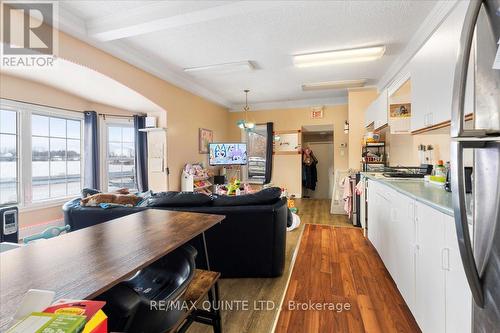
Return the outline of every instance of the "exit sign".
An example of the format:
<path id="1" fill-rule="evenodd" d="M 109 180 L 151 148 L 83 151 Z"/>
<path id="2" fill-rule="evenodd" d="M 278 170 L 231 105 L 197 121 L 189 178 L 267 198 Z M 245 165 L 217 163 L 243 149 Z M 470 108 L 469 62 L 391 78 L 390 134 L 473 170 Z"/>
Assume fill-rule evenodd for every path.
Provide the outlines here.
<path id="1" fill-rule="evenodd" d="M 324 113 L 323 108 L 312 108 L 311 113 L 311 118 L 314 119 L 322 119 L 324 117 Z"/>

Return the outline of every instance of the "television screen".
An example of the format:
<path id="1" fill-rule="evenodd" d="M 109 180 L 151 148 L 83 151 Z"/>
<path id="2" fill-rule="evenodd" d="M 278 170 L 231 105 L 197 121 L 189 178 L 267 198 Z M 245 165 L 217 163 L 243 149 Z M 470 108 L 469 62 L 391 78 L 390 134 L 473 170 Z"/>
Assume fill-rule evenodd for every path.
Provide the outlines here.
<path id="1" fill-rule="evenodd" d="M 213 166 L 218 165 L 247 165 L 247 145 L 244 143 L 209 143 L 209 164 Z"/>

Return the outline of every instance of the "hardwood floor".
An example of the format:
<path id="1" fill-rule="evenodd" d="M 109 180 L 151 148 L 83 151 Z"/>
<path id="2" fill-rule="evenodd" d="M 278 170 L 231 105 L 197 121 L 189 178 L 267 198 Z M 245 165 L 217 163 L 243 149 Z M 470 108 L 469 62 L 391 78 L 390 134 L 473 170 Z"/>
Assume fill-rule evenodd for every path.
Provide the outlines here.
<path id="1" fill-rule="evenodd" d="M 316 224 L 306 225 L 296 261 L 275 331 L 276 333 L 287 332 L 370 332 L 420 332 L 419 328 L 378 255 L 369 242 L 364 238 L 360 229 L 352 228 L 342 228 Z M 322 307 L 334 306 L 336 310 L 327 309 L 319 310 L 296 310 L 297 302 L 305 304 L 314 303 L 319 304 L 328 303 Z"/>
<path id="2" fill-rule="evenodd" d="M 296 203 L 301 219 L 301 227 L 287 234 L 285 270 L 283 276 L 276 278 L 246 279 L 221 279 L 219 283 L 221 301 L 246 300 L 250 305 L 248 310 L 221 310 L 222 324 L 224 333 L 271 333 L 276 323 L 275 332 L 323 333 L 328 332 L 420 332 L 412 316 L 375 250 L 363 236 L 361 230 L 353 227 L 345 215 L 329 215 L 330 201 L 314 199 L 297 199 Z M 287 305 L 290 300 L 305 302 L 312 301 L 330 301 L 350 304 L 351 309 L 338 313 L 331 311 L 287 311 Z M 254 301 L 272 301 L 277 307 L 284 298 L 282 313 L 279 308 L 265 310 L 253 308 Z M 194 323 L 187 333 L 212 333 L 211 327 Z M 298 255 L 294 266 L 291 265 L 294 254 Z"/>
<path id="3" fill-rule="evenodd" d="M 330 214 L 330 208 L 331 200 L 325 199 L 296 199 L 296 205 L 299 210 L 298 214 L 301 218 L 302 223 L 333 225 L 334 226 L 340 226 L 353 227 L 352 223 L 351 223 L 346 215 L 334 215 Z"/>

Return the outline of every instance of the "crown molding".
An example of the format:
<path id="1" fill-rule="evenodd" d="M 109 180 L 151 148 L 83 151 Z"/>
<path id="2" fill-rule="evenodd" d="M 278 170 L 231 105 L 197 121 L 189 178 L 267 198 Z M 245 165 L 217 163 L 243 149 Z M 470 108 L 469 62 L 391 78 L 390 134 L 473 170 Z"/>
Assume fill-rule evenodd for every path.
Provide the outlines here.
<path id="1" fill-rule="evenodd" d="M 423 45 L 437 29 L 455 7 L 459 0 L 446 0 L 442 1 L 438 1 L 429 14 L 424 20 L 412 37 L 401 54 L 397 58 L 377 83 L 377 89 L 380 91 L 389 86 L 396 77 Z"/>
<path id="2" fill-rule="evenodd" d="M 265 102 L 254 103 L 250 104 L 250 112 L 257 111 L 277 109 L 284 109 L 301 108 L 317 106 L 322 105 L 343 105 L 348 103 L 347 96 L 340 97 L 319 98 L 313 99 L 289 100 Z M 242 112 L 244 104 L 235 104 L 230 108 L 229 112 Z"/>
<path id="3" fill-rule="evenodd" d="M 227 108 L 231 107 L 231 103 L 224 98 L 195 82 L 185 74 L 176 72 L 172 70 L 170 65 L 165 63 L 163 60 L 151 55 L 146 56 L 142 53 L 119 40 L 111 43 L 104 43 L 96 41 L 88 37 L 85 21 L 71 12 L 63 8 L 63 6 L 59 6 L 60 13 L 58 18 L 59 28 L 64 32 L 78 39 L 110 54 L 159 78 L 219 105 Z"/>

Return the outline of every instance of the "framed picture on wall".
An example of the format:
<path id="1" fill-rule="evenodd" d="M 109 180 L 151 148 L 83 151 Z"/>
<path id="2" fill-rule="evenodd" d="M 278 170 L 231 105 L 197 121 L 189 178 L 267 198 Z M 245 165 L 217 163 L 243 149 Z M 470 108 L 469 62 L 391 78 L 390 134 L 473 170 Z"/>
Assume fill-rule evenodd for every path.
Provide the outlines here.
<path id="1" fill-rule="evenodd" d="M 209 152 L 208 145 L 213 142 L 213 131 L 208 129 L 200 128 L 199 129 L 199 153 L 202 154 L 208 154 Z"/>

